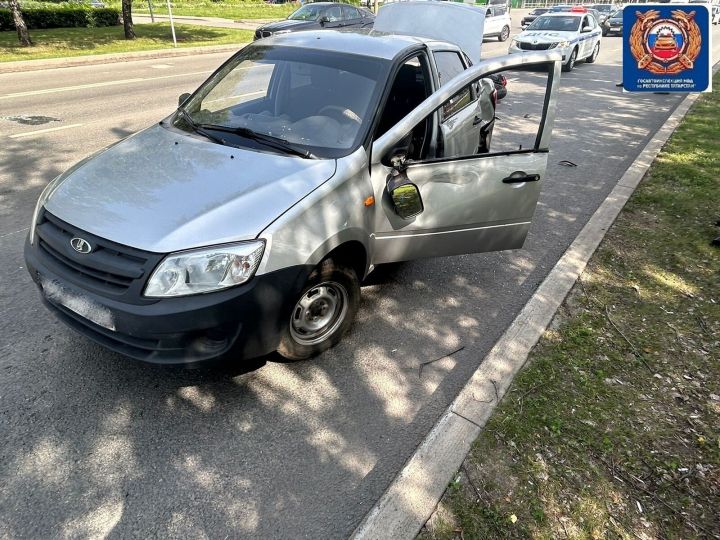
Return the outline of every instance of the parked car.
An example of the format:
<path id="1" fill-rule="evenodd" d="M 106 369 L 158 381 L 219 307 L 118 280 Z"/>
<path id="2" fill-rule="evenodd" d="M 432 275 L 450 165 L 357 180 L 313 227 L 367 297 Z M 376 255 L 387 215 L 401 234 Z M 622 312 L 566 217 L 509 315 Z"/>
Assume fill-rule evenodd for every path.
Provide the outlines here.
<path id="1" fill-rule="evenodd" d="M 510 35 L 510 31 L 512 24 L 511 18 L 507 6 L 501 5 L 499 6 L 490 6 L 486 8 L 486 12 L 484 24 L 483 38 L 488 38 L 497 37 L 500 42 L 506 41 Z"/>
<path id="2" fill-rule="evenodd" d="M 594 63 L 599 53 L 602 30 L 591 14 L 577 12 L 562 12 L 558 13 L 547 13 L 539 17 L 512 40 L 509 49 L 510 54 L 524 53 L 528 51 L 549 50 L 555 50 L 562 53 L 563 65 L 563 71 L 571 71 L 577 62 L 583 60 L 589 63 Z"/>
<path id="3" fill-rule="evenodd" d="M 712 24 L 716 25 L 720 23 L 720 5 L 713 5 L 712 8 L 711 16 Z"/>
<path id="4" fill-rule="evenodd" d="M 590 7 L 600 13 L 600 17 L 597 21 L 601 24 L 613 13 L 619 9 L 619 5 L 612 3 L 604 3 L 600 4 L 595 4 Z"/>
<path id="5" fill-rule="evenodd" d="M 271 37 L 250 44 L 229 59 L 193 93 L 180 96 L 178 109 L 166 119 L 84 160 L 49 183 L 37 202 L 25 251 L 27 268 L 48 307 L 68 326 L 114 351 L 145 361 L 168 364 L 198 363 L 224 354 L 243 359 L 276 351 L 290 359 L 306 359 L 337 343 L 352 322 L 359 305 L 360 281 L 381 263 L 521 247 L 530 227 L 546 168 L 559 82 L 560 56 L 551 51 L 481 60 L 477 31 L 485 14 L 475 8 L 453 3 L 401 2 L 384 6 L 376 21 L 379 32 L 311 31 Z M 534 146 L 493 154 L 488 143 L 495 125 L 494 84 L 487 76 L 507 69 L 543 66 L 549 74 Z"/>
<path id="6" fill-rule="evenodd" d="M 604 36 L 616 35 L 622 36 L 623 32 L 623 14 L 622 10 L 617 10 L 606 19 L 602 26 Z"/>
<path id="7" fill-rule="evenodd" d="M 338 3 L 319 2 L 304 5 L 291 14 L 286 20 L 270 23 L 262 26 L 257 29 L 254 36 L 255 40 L 289 32 L 322 29 L 357 28 L 371 27 L 376 16 L 367 9 L 356 7 L 348 4 Z"/>
<path id="8" fill-rule="evenodd" d="M 536 8 L 531 11 L 528 15 L 524 16 L 521 22 L 521 26 L 523 29 L 535 20 L 539 16 L 543 14 L 548 12 L 551 8 Z"/>

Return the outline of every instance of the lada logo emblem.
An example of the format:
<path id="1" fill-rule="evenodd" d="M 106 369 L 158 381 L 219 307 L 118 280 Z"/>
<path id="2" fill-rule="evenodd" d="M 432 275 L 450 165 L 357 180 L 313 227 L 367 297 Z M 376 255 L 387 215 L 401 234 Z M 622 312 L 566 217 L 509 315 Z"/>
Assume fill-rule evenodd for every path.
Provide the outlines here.
<path id="1" fill-rule="evenodd" d="M 79 237 L 75 237 L 70 240 L 71 247 L 77 252 L 83 254 L 87 254 L 91 252 L 92 248 L 89 242 Z"/>

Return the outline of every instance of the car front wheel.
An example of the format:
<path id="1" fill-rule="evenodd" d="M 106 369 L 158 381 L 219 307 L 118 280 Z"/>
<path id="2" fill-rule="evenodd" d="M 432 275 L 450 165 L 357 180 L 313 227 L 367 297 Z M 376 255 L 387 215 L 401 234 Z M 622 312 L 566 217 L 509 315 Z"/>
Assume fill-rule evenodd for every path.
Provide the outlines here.
<path id="1" fill-rule="evenodd" d="M 359 305 L 360 295 L 360 282 L 354 270 L 337 264 L 330 259 L 325 259 L 311 274 L 292 311 L 282 334 L 278 353 L 289 360 L 301 360 L 311 358 L 336 345 L 353 322 Z"/>
<path id="2" fill-rule="evenodd" d="M 507 40 L 510 34 L 510 29 L 508 25 L 504 26 L 501 32 L 498 37 L 499 42 L 503 42 Z"/>
<path id="3" fill-rule="evenodd" d="M 562 71 L 566 72 L 570 72 L 574 67 L 577 57 L 577 48 L 576 48 L 572 51 L 570 56 L 566 62 L 562 67 Z"/>

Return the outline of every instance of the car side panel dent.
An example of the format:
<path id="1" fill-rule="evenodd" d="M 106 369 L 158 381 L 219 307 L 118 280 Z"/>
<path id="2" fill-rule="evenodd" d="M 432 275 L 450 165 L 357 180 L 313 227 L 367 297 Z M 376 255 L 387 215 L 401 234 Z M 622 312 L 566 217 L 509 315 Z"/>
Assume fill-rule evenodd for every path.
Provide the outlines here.
<path id="1" fill-rule="evenodd" d="M 269 226 L 258 237 L 266 240 L 266 252 L 256 274 L 260 275 L 295 265 L 317 265 L 331 251 L 346 242 L 359 242 L 365 249 L 365 262 L 371 259 L 369 235 L 368 231 L 372 230 L 372 207 L 375 203 L 367 200 L 374 195 L 369 174 L 368 157 L 363 146 L 352 154 L 337 160 L 336 175 L 308 195 Z"/>

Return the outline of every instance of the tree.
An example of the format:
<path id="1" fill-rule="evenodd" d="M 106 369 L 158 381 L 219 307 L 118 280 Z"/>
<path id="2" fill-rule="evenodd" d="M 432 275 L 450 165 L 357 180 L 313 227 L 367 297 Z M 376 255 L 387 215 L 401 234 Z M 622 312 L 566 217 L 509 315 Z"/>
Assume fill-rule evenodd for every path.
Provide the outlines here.
<path id="1" fill-rule="evenodd" d="M 12 15 L 14 24 L 16 28 L 20 44 L 23 46 L 31 46 L 32 42 L 26 25 L 23 18 L 18 1 L 19 0 L 9 0 L 9 5 Z"/>
<path id="2" fill-rule="evenodd" d="M 125 39 L 133 39 L 136 37 L 133 24 L 132 17 L 132 0 L 122 0 L 122 14 L 124 29 Z"/>

